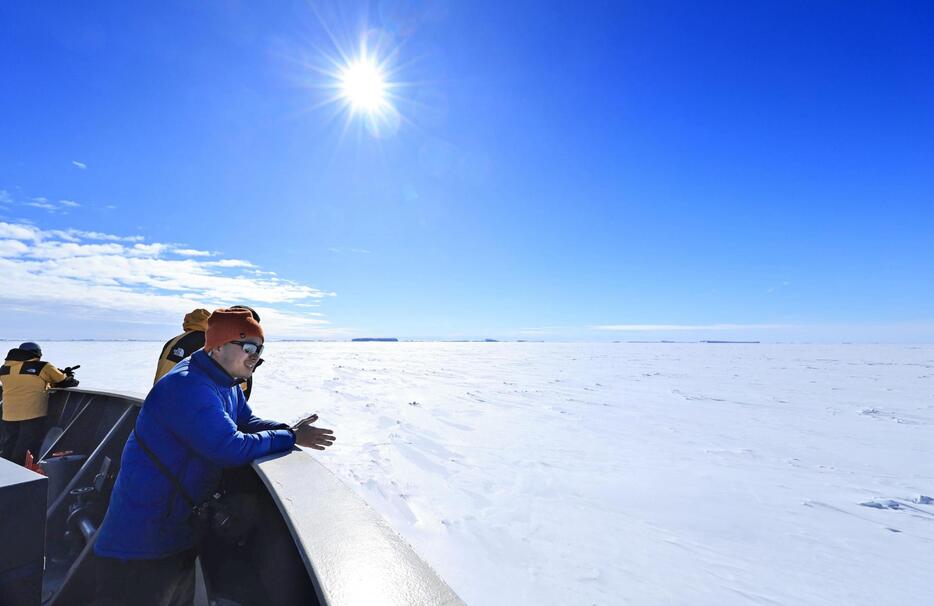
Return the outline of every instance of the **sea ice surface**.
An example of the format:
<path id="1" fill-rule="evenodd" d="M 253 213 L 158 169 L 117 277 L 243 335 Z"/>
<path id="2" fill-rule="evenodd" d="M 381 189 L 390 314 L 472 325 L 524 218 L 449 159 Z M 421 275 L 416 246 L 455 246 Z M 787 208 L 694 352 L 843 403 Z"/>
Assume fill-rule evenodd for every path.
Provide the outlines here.
<path id="1" fill-rule="evenodd" d="M 250 403 L 259 416 L 291 421 L 315 410 L 339 438 L 330 451 L 310 452 L 377 510 L 470 605 L 549 604 L 558 605 L 889 604 L 926 602 L 934 589 L 934 477 L 934 346 L 710 344 L 386 343 L 269 342 Z M 161 342 L 42 342 L 46 358 L 61 366 L 77 364 L 83 387 L 143 393 L 150 387 Z"/>

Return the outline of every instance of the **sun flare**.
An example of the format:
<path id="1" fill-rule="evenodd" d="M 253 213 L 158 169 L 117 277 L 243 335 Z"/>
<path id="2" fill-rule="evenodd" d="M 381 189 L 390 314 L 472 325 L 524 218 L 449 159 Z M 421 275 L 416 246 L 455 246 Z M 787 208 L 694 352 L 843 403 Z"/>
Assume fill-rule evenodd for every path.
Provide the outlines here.
<path id="1" fill-rule="evenodd" d="M 342 69 L 340 75 L 340 86 L 341 94 L 354 111 L 373 113 L 379 112 L 388 104 L 387 93 L 387 85 L 384 73 L 377 64 L 370 59 L 364 58 L 349 64 Z"/>
<path id="2" fill-rule="evenodd" d="M 400 107 L 410 103 L 405 94 L 411 83 L 399 81 L 400 71 L 398 50 L 388 38 L 370 33 L 360 41 L 356 51 L 336 45 L 333 54 L 322 54 L 319 68 L 314 70 L 325 77 L 318 88 L 328 91 L 320 102 L 320 106 L 331 106 L 333 110 L 332 116 L 343 121 L 343 135 L 351 132 L 366 133 L 375 138 L 382 139 L 394 136 L 406 120 Z"/>

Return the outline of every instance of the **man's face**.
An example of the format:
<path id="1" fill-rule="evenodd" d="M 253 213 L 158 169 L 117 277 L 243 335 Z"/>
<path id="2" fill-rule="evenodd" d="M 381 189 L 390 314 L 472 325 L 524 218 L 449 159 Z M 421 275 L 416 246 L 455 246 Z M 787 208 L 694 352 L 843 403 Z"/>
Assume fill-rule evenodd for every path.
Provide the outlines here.
<path id="1" fill-rule="evenodd" d="M 255 345 L 259 348 L 263 342 L 260 338 L 252 338 L 239 343 L 230 342 L 220 347 L 212 357 L 219 364 L 233 377 L 244 379 L 249 378 L 252 374 L 261 352 L 257 351 L 252 354 L 247 354 L 244 350 L 244 344 L 247 343 Z"/>

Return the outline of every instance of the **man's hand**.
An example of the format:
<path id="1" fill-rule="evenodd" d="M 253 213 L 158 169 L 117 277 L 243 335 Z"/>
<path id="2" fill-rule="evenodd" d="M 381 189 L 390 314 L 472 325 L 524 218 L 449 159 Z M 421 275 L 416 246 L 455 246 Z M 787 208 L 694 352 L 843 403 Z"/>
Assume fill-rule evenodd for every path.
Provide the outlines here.
<path id="1" fill-rule="evenodd" d="M 317 415 L 311 415 L 313 416 L 298 423 L 293 429 L 295 436 L 297 445 L 307 447 L 318 450 L 322 450 L 332 445 L 335 439 L 332 430 L 314 427 L 310 424 L 317 419 Z"/>
<path id="2" fill-rule="evenodd" d="M 293 430 L 293 431 L 306 424 L 312 424 L 318 419 L 318 415 L 315 413 L 301 419 L 289 427 Z"/>

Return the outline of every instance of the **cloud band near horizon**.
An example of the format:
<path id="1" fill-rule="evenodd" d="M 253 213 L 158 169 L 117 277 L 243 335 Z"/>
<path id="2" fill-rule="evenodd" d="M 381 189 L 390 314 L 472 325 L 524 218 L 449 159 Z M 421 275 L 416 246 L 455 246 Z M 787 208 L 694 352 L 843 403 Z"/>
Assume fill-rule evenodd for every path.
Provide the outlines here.
<path id="1" fill-rule="evenodd" d="M 126 236 L 78 230 L 44 230 L 27 223 L 0 222 L 0 273 L 3 277 L 0 302 L 15 308 L 41 301 L 46 308 L 54 307 L 55 313 L 73 316 L 76 321 L 105 317 L 132 324 L 177 324 L 182 314 L 196 307 L 212 309 L 237 304 L 248 304 L 259 310 L 270 333 L 278 336 L 312 337 L 330 334 L 334 330 L 322 313 L 303 311 L 296 307 L 316 304 L 337 294 L 294 281 L 279 278 L 272 272 L 263 271 L 248 260 L 218 258 L 218 253 L 196 250 L 179 244 L 147 242 L 139 235 Z"/>

